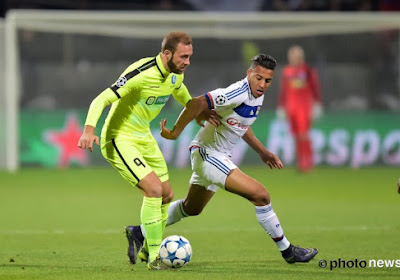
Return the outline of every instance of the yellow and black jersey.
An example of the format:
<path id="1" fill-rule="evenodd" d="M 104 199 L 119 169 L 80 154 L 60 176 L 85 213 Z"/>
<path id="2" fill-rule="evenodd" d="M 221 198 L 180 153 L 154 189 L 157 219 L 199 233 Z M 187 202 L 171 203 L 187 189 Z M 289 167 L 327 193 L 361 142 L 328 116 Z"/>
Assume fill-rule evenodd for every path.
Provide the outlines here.
<path id="1" fill-rule="evenodd" d="M 105 121 L 102 132 L 102 136 L 106 139 L 125 137 L 132 139 L 132 136 L 142 138 L 150 136 L 150 122 L 157 116 L 172 94 L 177 101 L 184 106 L 192 98 L 183 82 L 184 74 L 169 73 L 164 67 L 161 60 L 161 54 L 155 57 L 144 58 L 130 65 L 113 85 L 106 89 L 94 99 L 90 106 L 85 125 L 96 126 L 98 120 L 102 112 L 106 106 L 112 104 L 111 108 Z"/>

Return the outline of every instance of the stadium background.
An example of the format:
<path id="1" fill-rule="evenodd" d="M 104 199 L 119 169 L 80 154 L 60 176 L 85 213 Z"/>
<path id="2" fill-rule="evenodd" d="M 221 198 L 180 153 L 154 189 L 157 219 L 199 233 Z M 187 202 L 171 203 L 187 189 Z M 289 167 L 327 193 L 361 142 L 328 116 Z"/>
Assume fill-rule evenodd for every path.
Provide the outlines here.
<path id="1" fill-rule="evenodd" d="M 278 82 L 281 69 L 286 63 L 286 51 L 291 44 L 296 43 L 304 46 L 307 61 L 319 71 L 325 115 L 316 122 L 312 133 L 316 165 L 323 165 L 359 167 L 369 165 L 400 165 L 399 94 L 399 29 L 395 26 L 375 30 L 344 33 L 338 30 L 337 34 L 306 35 L 272 38 L 228 39 L 194 37 L 194 54 L 191 65 L 186 74 L 185 82 L 192 95 L 196 96 L 214 88 L 223 87 L 244 76 L 250 57 L 259 52 L 267 52 L 278 60 L 276 79 L 268 93 L 259 119 L 254 127 L 256 135 L 289 166 L 295 164 L 295 154 L 293 142 L 286 123 L 276 120 L 274 113 L 277 103 Z M 18 165 L 54 167 L 106 165 L 99 152 L 90 156 L 74 147 L 81 131 L 89 104 L 94 97 L 114 81 L 128 64 L 144 56 L 155 56 L 159 51 L 160 39 L 143 37 L 94 35 L 60 32 L 44 32 L 32 30 L 27 27 L 18 29 L 19 71 L 16 75 L 20 89 L 18 121 Z M 383 10 L 398 9 L 397 1 L 283 1 L 199 1 L 39 1 L 4 1 L 2 9 L 3 17 L 9 9 L 33 8 L 62 11 L 125 10 L 150 10 L 162 13 L 177 11 L 218 12 L 237 11 L 250 12 L 309 12 L 320 13 L 339 12 L 378 13 Z M 188 167 L 188 151 L 183 149 L 199 127 L 191 126 L 178 141 L 173 142 L 160 139 L 160 145 L 171 167 Z M 238 163 L 259 164 L 258 158 L 241 142 L 233 159 Z M 173 123 L 180 110 L 179 104 L 171 99 L 162 113 Z M 0 135 L 1 166 L 7 166 L 6 151 L 11 149 L 7 140 L 7 128 Z M 6 114 L 5 100 L 0 120 L 4 127 L 8 124 Z M 152 128 L 158 135 L 158 121 L 154 121 Z M 5 44 L 1 44 L 2 56 L 4 60 Z M 0 96 L 3 100 L 6 94 L 5 89 Z M 0 33 L 4 36 L 4 23 Z M 1 63 L 5 75 L 5 63 Z"/>

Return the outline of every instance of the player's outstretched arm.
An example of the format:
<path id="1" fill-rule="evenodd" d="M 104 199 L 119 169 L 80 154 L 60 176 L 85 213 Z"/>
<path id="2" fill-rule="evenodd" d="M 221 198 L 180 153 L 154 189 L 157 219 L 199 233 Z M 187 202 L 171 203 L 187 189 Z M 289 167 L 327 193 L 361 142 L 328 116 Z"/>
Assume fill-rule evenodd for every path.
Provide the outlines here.
<path id="1" fill-rule="evenodd" d="M 271 169 L 274 168 L 282 169 L 284 167 L 280 159 L 276 155 L 272 153 L 257 139 L 252 130 L 250 126 L 245 134 L 244 133 L 243 139 L 250 147 L 258 153 L 263 162 L 267 164 Z"/>
<path id="2" fill-rule="evenodd" d="M 78 143 L 78 147 L 83 149 L 87 149 L 93 152 L 93 141 L 99 146 L 99 138 L 95 134 L 95 129 L 97 122 L 105 107 L 116 101 L 118 98 L 116 94 L 109 88 L 107 88 L 101 93 L 91 102 L 85 123 L 84 131 Z"/>
<path id="3" fill-rule="evenodd" d="M 90 150 L 92 153 L 93 149 L 93 142 L 95 142 L 99 147 L 99 137 L 94 134 L 95 132 L 95 127 L 89 125 L 85 125 L 84 131 L 82 135 L 79 140 L 78 145 L 79 148 L 86 149 Z"/>
<path id="4" fill-rule="evenodd" d="M 173 140 L 178 138 L 181 133 L 188 123 L 197 117 L 204 109 L 208 108 L 208 104 L 206 99 L 204 95 L 202 96 L 196 97 L 189 101 L 186 106 L 182 111 L 177 120 L 172 130 L 166 129 L 167 119 L 161 119 L 160 124 L 161 129 L 160 133 L 162 137 Z"/>

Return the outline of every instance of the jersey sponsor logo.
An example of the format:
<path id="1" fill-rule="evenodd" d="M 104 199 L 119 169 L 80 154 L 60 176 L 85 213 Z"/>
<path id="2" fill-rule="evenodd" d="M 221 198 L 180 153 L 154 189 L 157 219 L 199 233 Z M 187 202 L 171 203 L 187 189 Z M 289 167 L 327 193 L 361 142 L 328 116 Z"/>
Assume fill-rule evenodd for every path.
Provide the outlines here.
<path id="1" fill-rule="evenodd" d="M 120 77 L 116 82 L 116 86 L 120 88 L 121 87 L 125 85 L 127 81 L 127 78 L 125 77 Z"/>
<path id="2" fill-rule="evenodd" d="M 238 120 L 234 118 L 228 118 L 226 122 L 230 125 L 233 126 L 237 126 L 239 128 L 244 129 L 248 129 L 249 125 L 245 125 L 240 123 L 239 120 Z"/>
<path id="3" fill-rule="evenodd" d="M 145 103 L 148 105 L 150 105 L 154 104 L 155 100 L 156 102 L 156 97 L 154 96 L 149 96 L 146 101 Z"/>
<path id="4" fill-rule="evenodd" d="M 215 103 L 218 105 L 223 105 L 226 101 L 226 97 L 223 95 L 218 95 L 215 99 Z"/>
<path id="5" fill-rule="evenodd" d="M 155 100 L 155 104 L 165 104 L 168 100 L 170 96 L 171 95 L 167 95 L 165 96 L 161 96 L 157 97 L 156 102 Z"/>
<path id="6" fill-rule="evenodd" d="M 237 124 L 238 122 L 238 120 L 234 118 L 228 118 L 227 121 L 228 124 L 232 126 Z"/>
<path id="7" fill-rule="evenodd" d="M 177 80 L 177 77 L 174 73 L 171 78 L 171 83 L 174 84 L 175 84 Z"/>
<path id="8" fill-rule="evenodd" d="M 168 100 L 170 96 L 171 95 L 164 95 L 166 96 L 161 96 L 157 97 L 153 96 L 150 96 L 147 98 L 145 103 L 148 105 L 152 105 L 154 104 L 156 105 L 165 104 Z"/>

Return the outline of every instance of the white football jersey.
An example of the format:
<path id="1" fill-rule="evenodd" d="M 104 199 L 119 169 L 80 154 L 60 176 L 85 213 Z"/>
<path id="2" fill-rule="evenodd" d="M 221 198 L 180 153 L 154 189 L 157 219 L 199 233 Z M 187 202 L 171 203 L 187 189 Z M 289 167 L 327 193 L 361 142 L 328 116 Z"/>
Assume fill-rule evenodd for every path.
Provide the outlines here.
<path id="1" fill-rule="evenodd" d="M 195 138 L 189 146 L 198 146 L 209 150 L 213 150 L 230 155 L 230 152 L 235 145 L 246 132 L 256 119 L 261 108 L 264 99 L 264 95 L 258 98 L 256 98 L 252 95 L 247 77 L 237 82 L 232 84 L 226 88 L 219 88 L 205 94 L 208 104 L 210 109 L 214 109 L 218 115 L 222 117 L 221 126 L 215 127 L 206 121 L 205 127 L 201 128 Z"/>

